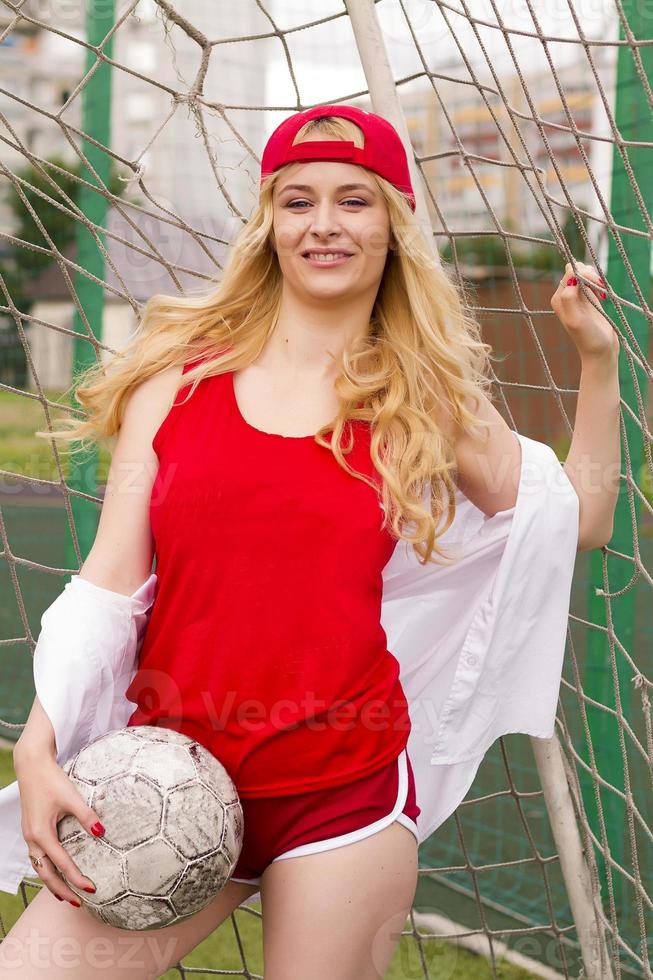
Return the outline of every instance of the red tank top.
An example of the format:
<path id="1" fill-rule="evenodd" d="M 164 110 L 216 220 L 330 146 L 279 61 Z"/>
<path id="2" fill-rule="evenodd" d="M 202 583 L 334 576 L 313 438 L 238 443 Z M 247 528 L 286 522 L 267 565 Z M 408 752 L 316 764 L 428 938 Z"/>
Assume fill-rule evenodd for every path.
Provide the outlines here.
<path id="1" fill-rule="evenodd" d="M 157 593 L 141 649 L 138 669 L 125 695 L 137 705 L 127 725 L 156 725 L 181 731 L 204 745 L 225 766 L 242 798 L 290 795 L 343 784 L 378 770 L 396 757 L 406 745 L 410 729 L 408 706 L 399 678 L 399 662 L 389 650 L 381 623 L 382 571 L 397 541 L 381 526 L 383 515 L 377 491 L 344 471 L 327 448 L 318 445 L 312 437 L 289 437 L 264 432 L 244 421 L 235 396 L 232 371 L 202 380 L 184 404 L 192 385 L 183 386 L 151 443 L 160 461 L 150 499 L 150 519 L 156 554 Z M 370 456 L 368 423 L 350 421 L 356 444 L 346 458 L 352 468 L 381 483 Z M 184 372 L 199 361 L 185 363 Z"/>

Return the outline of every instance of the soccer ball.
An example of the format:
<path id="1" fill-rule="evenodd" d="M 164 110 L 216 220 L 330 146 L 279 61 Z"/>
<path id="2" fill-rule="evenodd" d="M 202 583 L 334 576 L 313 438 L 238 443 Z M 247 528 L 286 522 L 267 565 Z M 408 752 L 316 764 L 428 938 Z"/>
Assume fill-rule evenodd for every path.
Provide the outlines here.
<path id="1" fill-rule="evenodd" d="M 62 767 L 86 802 L 98 813 L 106 833 L 100 838 L 93 837 L 71 813 L 57 823 L 58 838 L 83 874 L 91 878 L 97 889 L 93 895 L 81 891 L 60 874 L 91 915 L 110 925 L 129 930 L 154 930 L 188 918 L 206 906 L 224 887 L 236 865 L 243 844 L 243 813 L 235 786 L 223 765 L 203 746 L 180 732 L 154 726 L 136 726 L 112 731 L 92 741 Z"/>

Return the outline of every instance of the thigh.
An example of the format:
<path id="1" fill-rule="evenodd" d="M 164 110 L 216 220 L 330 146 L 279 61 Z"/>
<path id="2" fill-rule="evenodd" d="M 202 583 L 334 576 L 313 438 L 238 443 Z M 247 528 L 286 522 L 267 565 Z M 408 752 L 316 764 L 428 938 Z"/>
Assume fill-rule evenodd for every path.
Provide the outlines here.
<path id="1" fill-rule="evenodd" d="M 44 886 L 32 900 L 0 945 L 0 980 L 87 980 L 97 972 L 114 980 L 155 980 L 191 951 L 227 918 L 245 899 L 260 890 L 256 887 L 230 881 L 207 907 L 181 923 L 156 930 L 131 931 L 119 929 L 99 922 L 82 907 L 76 908 L 66 902 L 61 903 Z"/>
<path id="2" fill-rule="evenodd" d="M 408 828 L 395 821 L 387 827 L 359 841 L 324 851 L 274 862 L 265 869 L 261 883 L 264 970 L 265 980 L 304 980 L 308 975 L 313 980 L 381 980 L 384 976 L 412 906 L 417 882 L 418 860 L 417 840 Z"/>

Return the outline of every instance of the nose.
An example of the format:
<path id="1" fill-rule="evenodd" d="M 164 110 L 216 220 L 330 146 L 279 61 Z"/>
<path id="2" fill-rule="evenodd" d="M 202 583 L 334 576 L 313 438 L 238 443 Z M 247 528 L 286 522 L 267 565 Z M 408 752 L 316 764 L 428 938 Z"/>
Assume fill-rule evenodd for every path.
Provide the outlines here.
<path id="1" fill-rule="evenodd" d="M 339 233 L 341 228 L 336 207 L 327 200 L 323 200 L 311 210 L 311 218 L 309 228 L 310 232 L 317 236 L 322 237 Z"/>

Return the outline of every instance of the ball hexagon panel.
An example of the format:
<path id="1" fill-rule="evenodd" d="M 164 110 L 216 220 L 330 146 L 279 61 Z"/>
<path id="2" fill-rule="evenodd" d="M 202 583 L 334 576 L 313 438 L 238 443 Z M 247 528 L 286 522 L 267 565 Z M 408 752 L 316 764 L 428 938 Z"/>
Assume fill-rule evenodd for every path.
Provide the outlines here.
<path id="1" fill-rule="evenodd" d="M 146 725 L 130 727 L 128 730 L 141 740 L 149 743 L 160 742 L 172 745 L 179 745 L 183 747 L 188 747 L 189 737 L 172 729 L 161 726 Z"/>
<path id="2" fill-rule="evenodd" d="M 131 766 L 132 771 L 145 775 L 158 784 L 163 791 L 196 779 L 195 766 L 186 746 L 172 745 L 161 742 L 156 744 L 147 744 L 140 746 Z"/>
<path id="3" fill-rule="evenodd" d="M 200 859 L 189 866 L 174 891 L 169 896 L 176 911 L 186 914 L 198 912 L 211 902 L 217 891 L 223 888 L 227 882 L 235 866 L 222 852 L 217 851 L 212 854 Z"/>
<path id="4" fill-rule="evenodd" d="M 244 821 L 240 801 L 225 808 L 224 831 L 224 837 L 222 845 L 225 851 L 234 862 L 234 867 L 240 854 L 244 832 Z"/>
<path id="5" fill-rule="evenodd" d="M 197 746 L 201 750 L 193 755 L 198 775 L 202 782 L 213 789 L 225 805 L 240 802 L 232 780 L 224 766 L 202 746 Z"/>
<path id="6" fill-rule="evenodd" d="M 129 921 L 129 929 L 140 930 L 164 927 L 173 923 L 178 917 L 171 905 L 166 899 L 150 898 L 128 894 L 107 906 L 97 910 L 102 921 L 119 928 L 124 928 L 124 922 Z"/>
<path id="7" fill-rule="evenodd" d="M 221 845 L 224 833 L 225 813 L 224 807 L 212 793 L 199 783 L 170 791 L 167 796 L 162 830 L 164 837 L 174 841 L 175 847 L 188 859 L 200 857 L 214 850 Z"/>
<path id="8" fill-rule="evenodd" d="M 87 902 L 97 904 L 112 900 L 126 889 L 127 885 L 122 854 L 108 846 L 100 839 L 91 838 L 86 834 L 69 842 L 66 846 L 67 851 L 83 875 L 89 877 L 97 889 L 94 895 L 83 892 L 74 884 L 67 882 L 71 888 Z"/>
<path id="9" fill-rule="evenodd" d="M 84 782 L 94 786 L 106 779 L 120 774 L 129 769 L 133 758 L 140 747 L 140 741 L 123 730 L 109 735 L 102 736 L 86 747 L 84 751 L 77 756 L 69 774 Z M 107 740 L 111 736 L 111 752 L 107 751 Z"/>
<path id="10" fill-rule="evenodd" d="M 106 831 L 105 837 L 114 847 L 126 850 L 144 842 L 158 834 L 161 828 L 163 809 L 163 795 L 143 777 L 128 772 L 105 781 L 98 786 L 93 793 L 91 805 L 98 812 Z"/>
<path id="11" fill-rule="evenodd" d="M 187 863 L 175 850 L 173 846 L 161 837 L 158 837 L 130 850 L 125 856 L 125 865 L 130 891 L 147 896 L 158 895 L 166 895 L 176 884 Z"/>

